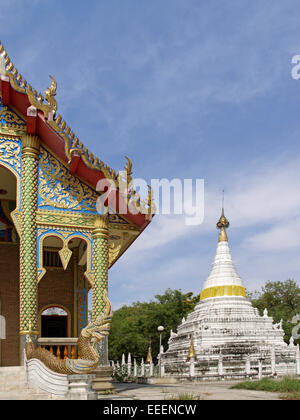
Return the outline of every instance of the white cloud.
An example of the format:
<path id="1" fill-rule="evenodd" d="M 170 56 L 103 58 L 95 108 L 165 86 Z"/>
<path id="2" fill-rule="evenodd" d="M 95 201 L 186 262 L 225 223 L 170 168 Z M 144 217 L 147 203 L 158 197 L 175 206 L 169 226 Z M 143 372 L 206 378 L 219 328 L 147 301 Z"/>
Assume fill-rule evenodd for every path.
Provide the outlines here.
<path id="1" fill-rule="evenodd" d="M 265 231 L 265 232 L 253 235 L 249 239 L 245 239 L 243 244 L 246 249 L 249 246 L 259 251 L 263 250 L 266 251 L 278 251 L 287 250 L 291 248 L 300 247 L 300 218 L 296 218 L 291 220 L 286 220 L 275 225 Z"/>
<path id="2" fill-rule="evenodd" d="M 276 249 L 296 246 L 300 240 L 300 235 L 295 234 L 292 227 L 299 225 L 299 219 L 295 222 L 289 222 L 300 214 L 300 179 L 299 174 L 300 158 L 295 157 L 289 161 L 277 161 L 256 163 L 255 167 L 246 168 L 235 173 L 226 181 L 225 209 L 226 214 L 230 220 L 234 229 L 249 227 L 250 231 L 259 229 L 264 230 L 259 235 L 255 234 L 250 241 L 253 247 L 257 238 L 261 247 L 264 242 L 266 247 L 270 239 L 277 234 L 285 241 L 277 241 Z M 221 213 L 221 191 L 215 186 L 205 188 L 205 214 L 204 223 L 196 227 L 185 225 L 185 215 L 157 215 L 141 237 L 137 239 L 131 249 L 133 253 L 155 249 L 166 246 L 188 235 L 200 235 L 214 230 L 216 222 Z"/>
<path id="3" fill-rule="evenodd" d="M 294 41 L 289 33 L 279 36 L 277 22 L 283 14 L 287 25 L 295 26 L 294 16 L 288 16 L 282 6 L 277 3 L 270 12 L 269 8 L 261 7 L 246 14 L 239 13 L 240 24 L 224 37 L 209 23 L 215 18 L 207 9 L 207 22 L 198 27 L 194 38 L 180 23 L 176 31 L 170 32 L 168 42 L 143 43 L 135 48 L 129 46 L 125 51 L 129 69 L 132 74 L 139 76 L 143 70 L 143 82 L 138 84 L 125 99 L 115 98 L 119 104 L 115 104 L 118 116 L 118 123 L 115 127 L 116 138 L 126 138 L 133 129 L 150 124 L 163 132 L 174 130 L 184 121 L 195 125 L 196 114 L 199 121 L 218 104 L 242 104 L 271 90 L 284 79 L 284 72 L 290 74 L 289 62 L 285 63 L 282 57 Z M 201 38 L 202 31 L 205 32 L 205 37 Z M 144 72 L 145 66 L 149 70 Z M 194 13 L 200 13 L 198 9 Z"/>
<path id="4" fill-rule="evenodd" d="M 160 247 L 167 246 L 171 242 L 173 242 L 181 238 L 185 235 L 191 234 L 194 228 L 190 226 L 186 226 L 184 222 L 184 216 L 164 215 L 156 215 L 150 225 L 136 241 L 132 250 L 134 253 L 144 251 L 148 251 L 151 249 L 156 249 Z"/>
<path id="5" fill-rule="evenodd" d="M 231 245 L 233 259 L 247 289 L 251 290 L 258 289 L 268 280 L 285 280 L 290 277 L 297 279 L 299 275 L 300 263 L 298 256 L 300 241 L 300 199 L 299 195 L 300 185 L 298 174 L 300 160 L 296 155 L 292 161 L 279 159 L 275 162 L 261 162 L 233 173 L 231 178 L 227 180 L 228 186 L 226 196 L 225 212 L 231 223 L 231 231 L 235 239 L 232 245 L 229 232 L 229 241 Z M 184 291 L 200 292 L 204 281 L 210 270 L 210 266 L 213 261 L 217 237 L 215 225 L 221 210 L 221 194 L 216 187 L 210 187 L 205 194 L 206 211 L 204 223 L 196 228 L 184 225 L 184 216 L 156 216 L 150 225 L 130 248 L 112 273 L 112 287 L 118 287 L 120 295 L 127 302 L 139 299 L 146 300 L 158 293 L 162 293 L 169 287 L 180 288 Z M 118 306 L 123 301 L 119 298 Z M 120 279 L 117 273 L 122 273 Z"/>
<path id="6" fill-rule="evenodd" d="M 267 230 L 275 223 L 282 223 L 292 218 L 297 217 L 300 213 L 300 179 L 299 175 L 300 159 L 299 155 L 292 158 L 285 157 L 270 161 L 263 160 L 261 161 L 249 162 L 248 166 L 234 170 L 224 180 L 223 186 L 225 189 L 225 211 L 235 229 L 238 228 L 250 227 L 252 229 L 263 229 Z M 214 225 L 220 212 L 221 204 L 221 190 L 220 185 L 216 185 L 215 179 L 213 184 L 210 180 L 209 187 L 206 185 L 205 198 L 205 218 L 203 229 L 209 229 L 209 227 Z"/>

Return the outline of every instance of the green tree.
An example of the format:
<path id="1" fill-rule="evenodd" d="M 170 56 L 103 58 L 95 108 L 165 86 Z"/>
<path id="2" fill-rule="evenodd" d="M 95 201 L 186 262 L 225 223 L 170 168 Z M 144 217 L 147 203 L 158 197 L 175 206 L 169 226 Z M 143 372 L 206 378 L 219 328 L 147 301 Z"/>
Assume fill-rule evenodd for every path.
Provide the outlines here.
<path id="1" fill-rule="evenodd" d="M 139 358 L 146 357 L 149 344 L 151 341 L 152 354 L 153 358 L 157 357 L 159 349 L 159 334 L 156 328 L 160 325 L 164 325 L 164 331 L 162 334 L 162 344 L 166 350 L 171 328 L 175 330 L 180 323 L 183 317 L 193 310 L 195 305 L 199 300 L 199 296 L 194 296 L 191 292 L 184 294 L 179 290 L 175 290 L 167 289 L 163 295 L 156 295 L 155 300 L 147 303 L 136 302 L 129 306 L 124 306 L 114 312 L 111 325 L 111 332 L 109 338 L 109 358 L 115 360 L 120 359 L 122 353 L 128 354 L 128 352 Z"/>
<path id="2" fill-rule="evenodd" d="M 283 327 L 285 334 L 284 338 L 286 342 L 289 342 L 291 336 L 292 330 L 295 325 L 291 322 L 294 315 L 300 314 L 300 288 L 294 280 L 290 279 L 283 282 L 278 281 L 276 282 L 267 282 L 261 291 L 256 291 L 253 293 L 248 293 L 248 297 L 251 301 L 254 307 L 258 308 L 261 316 L 265 308 L 267 308 L 269 316 L 273 316 L 274 322 L 279 322 L 282 318 L 283 322 Z M 299 343 L 299 339 L 294 342 Z"/>

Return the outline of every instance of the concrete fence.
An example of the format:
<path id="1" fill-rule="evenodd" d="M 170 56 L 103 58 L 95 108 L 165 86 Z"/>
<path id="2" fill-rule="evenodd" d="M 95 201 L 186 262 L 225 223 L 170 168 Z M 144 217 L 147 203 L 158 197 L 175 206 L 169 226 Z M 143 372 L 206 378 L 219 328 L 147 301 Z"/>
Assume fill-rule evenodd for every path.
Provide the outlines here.
<path id="1" fill-rule="evenodd" d="M 299 346 L 297 346 L 295 357 L 288 360 L 283 360 L 275 353 L 275 349 L 262 357 L 257 355 L 246 355 L 241 359 L 235 359 L 221 354 L 212 356 L 204 355 L 198 356 L 196 360 L 192 357 L 189 361 L 179 363 L 171 360 L 167 361 L 162 356 L 162 363 L 154 364 L 152 360 L 148 363 L 145 363 L 143 357 L 140 362 L 129 353 L 126 361 L 125 354 L 122 355 L 121 362 L 110 361 L 114 377 L 133 378 L 144 378 L 175 377 L 179 379 L 212 380 L 224 380 L 249 378 L 252 379 L 260 379 L 264 377 L 289 376 L 300 376 L 300 355 Z"/>
<path id="2" fill-rule="evenodd" d="M 125 359 L 125 354 L 122 355 L 121 364 L 118 360 L 116 363 L 113 361 L 109 361 L 112 368 L 114 377 L 133 378 L 144 378 L 159 377 L 159 365 L 155 365 L 151 359 L 150 363 L 145 363 L 143 357 L 138 364 L 137 359 L 132 357 L 130 352 L 127 357 L 127 362 Z"/>

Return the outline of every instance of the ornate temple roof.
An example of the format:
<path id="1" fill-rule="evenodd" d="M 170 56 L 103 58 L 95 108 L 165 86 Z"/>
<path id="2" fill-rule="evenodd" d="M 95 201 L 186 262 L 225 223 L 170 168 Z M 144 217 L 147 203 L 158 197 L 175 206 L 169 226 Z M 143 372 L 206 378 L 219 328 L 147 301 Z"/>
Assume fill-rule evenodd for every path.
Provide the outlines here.
<path id="1" fill-rule="evenodd" d="M 126 197 L 119 190 L 120 177 L 118 173 L 89 151 L 73 132 L 61 115 L 57 115 L 57 103 L 55 98 L 57 86 L 55 79 L 51 76 L 51 85 L 45 92 L 44 96 L 33 88 L 18 71 L 0 41 L 0 62 L 1 92 L 3 105 L 11 107 L 23 116 L 27 123 L 27 134 L 37 134 L 45 145 L 49 147 L 62 162 L 67 165 L 71 174 L 76 175 L 95 188 L 100 179 L 112 180 L 117 187 L 117 207 L 129 198 L 136 201 L 138 211 L 133 214 L 129 209 L 125 217 L 143 230 L 150 222 L 155 211 L 151 187 L 146 202 L 140 199 L 139 195 L 132 188 Z M 127 177 L 127 186 L 132 180 L 132 163 L 127 156 L 127 163 L 124 169 Z"/>
<path id="2" fill-rule="evenodd" d="M 217 224 L 217 228 L 220 230 L 216 254 L 212 268 L 210 273 L 204 284 L 200 298 L 201 300 L 214 297 L 235 296 L 245 296 L 245 289 L 241 279 L 237 272 L 233 262 L 228 243 L 228 239 L 226 231 L 230 224 L 224 214 L 224 209 L 222 209 L 222 214 Z"/>

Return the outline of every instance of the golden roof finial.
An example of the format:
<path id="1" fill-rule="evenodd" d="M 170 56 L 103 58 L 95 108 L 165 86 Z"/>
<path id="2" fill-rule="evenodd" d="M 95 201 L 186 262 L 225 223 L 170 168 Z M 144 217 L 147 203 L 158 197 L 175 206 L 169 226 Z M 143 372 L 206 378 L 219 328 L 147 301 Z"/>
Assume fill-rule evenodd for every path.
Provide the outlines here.
<path id="1" fill-rule="evenodd" d="M 45 98 L 50 106 L 51 106 L 52 110 L 56 113 L 57 109 L 57 102 L 54 97 L 56 96 L 57 87 L 57 83 L 55 79 L 50 75 L 50 77 L 52 81 L 50 86 L 45 92 Z"/>
<path id="2" fill-rule="evenodd" d="M 192 338 L 191 338 L 189 350 L 187 358 L 187 362 L 189 362 L 191 358 L 194 358 L 194 360 L 197 360 L 197 358 L 194 347 L 193 340 Z"/>
<path id="3" fill-rule="evenodd" d="M 224 241 L 228 241 L 227 235 L 226 232 L 226 227 L 227 229 L 230 225 L 229 221 L 227 219 L 224 214 L 224 191 L 223 189 L 222 208 L 222 213 L 220 218 L 216 225 L 219 230 L 220 228 L 219 240 L 218 240 L 219 242 Z"/>

